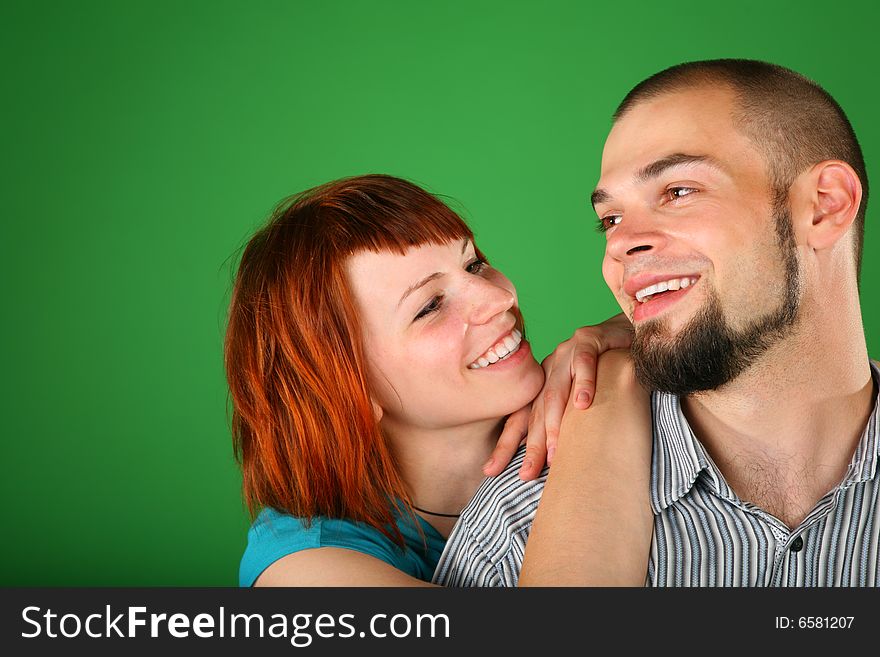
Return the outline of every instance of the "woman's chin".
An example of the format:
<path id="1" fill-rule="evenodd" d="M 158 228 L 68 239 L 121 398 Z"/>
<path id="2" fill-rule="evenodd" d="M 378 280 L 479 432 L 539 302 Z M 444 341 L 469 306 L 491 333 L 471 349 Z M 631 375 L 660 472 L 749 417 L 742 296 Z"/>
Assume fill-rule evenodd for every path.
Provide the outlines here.
<path id="1" fill-rule="evenodd" d="M 524 368 L 523 375 L 514 391 L 509 395 L 510 401 L 506 415 L 513 413 L 528 405 L 540 394 L 543 387 L 545 377 L 543 368 L 532 358 L 532 365 Z"/>

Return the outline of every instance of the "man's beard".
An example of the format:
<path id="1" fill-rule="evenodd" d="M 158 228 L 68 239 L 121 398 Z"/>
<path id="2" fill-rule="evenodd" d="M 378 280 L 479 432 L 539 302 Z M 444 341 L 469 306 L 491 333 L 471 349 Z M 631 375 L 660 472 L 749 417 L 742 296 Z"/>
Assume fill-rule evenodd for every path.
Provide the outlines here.
<path id="1" fill-rule="evenodd" d="M 799 317 L 800 281 L 799 270 L 790 212 L 787 206 L 774 210 L 777 240 L 784 266 L 785 286 L 780 306 L 774 311 L 757 319 L 742 329 L 733 329 L 725 318 L 720 299 L 715 290 L 710 290 L 706 302 L 694 318 L 673 338 L 666 338 L 667 329 L 665 320 L 649 320 L 637 327 L 632 347 L 632 354 L 638 378 L 646 388 L 681 395 L 716 389 L 733 380 L 754 363 L 764 352 L 788 333 Z"/>

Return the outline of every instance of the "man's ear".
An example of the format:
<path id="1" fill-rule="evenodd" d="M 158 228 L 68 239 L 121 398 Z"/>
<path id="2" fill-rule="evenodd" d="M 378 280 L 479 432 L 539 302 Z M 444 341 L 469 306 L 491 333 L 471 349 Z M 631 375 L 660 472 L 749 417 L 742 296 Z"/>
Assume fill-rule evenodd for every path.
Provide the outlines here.
<path id="1" fill-rule="evenodd" d="M 807 245 L 814 249 L 819 250 L 830 248 L 845 234 L 853 222 L 860 206 L 862 195 L 862 186 L 859 177 L 850 165 L 838 160 L 827 160 L 816 165 L 806 174 L 812 199 L 812 225 L 807 228 Z"/>

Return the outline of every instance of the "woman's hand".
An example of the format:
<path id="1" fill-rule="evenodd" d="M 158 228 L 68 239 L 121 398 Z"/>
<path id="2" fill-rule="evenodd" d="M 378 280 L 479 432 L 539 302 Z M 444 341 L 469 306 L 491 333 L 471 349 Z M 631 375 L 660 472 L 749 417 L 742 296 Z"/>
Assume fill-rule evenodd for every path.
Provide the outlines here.
<path id="1" fill-rule="evenodd" d="M 601 355 L 597 369 L 598 385 L 589 412 L 582 412 L 569 403 L 560 430 L 558 457 L 548 476 L 528 540 L 519 581 L 520 586 L 642 586 L 645 582 L 654 524 L 650 498 L 652 443 L 652 419 L 649 393 L 639 385 L 628 350 L 614 350 Z"/>
<path id="2" fill-rule="evenodd" d="M 508 416 L 497 444 L 483 470 L 487 476 L 495 476 L 503 470 L 525 438 L 526 442 L 526 455 L 519 475 L 524 481 L 538 477 L 545 463 L 551 463 L 556 450 L 560 426 L 567 402 L 574 387 L 574 408 L 587 409 L 594 399 L 598 356 L 608 350 L 629 348 L 632 340 L 632 327 L 625 315 L 621 313 L 597 325 L 578 328 L 572 337 L 559 345 L 542 363 L 545 373 L 545 383 L 542 391 L 531 404 Z"/>

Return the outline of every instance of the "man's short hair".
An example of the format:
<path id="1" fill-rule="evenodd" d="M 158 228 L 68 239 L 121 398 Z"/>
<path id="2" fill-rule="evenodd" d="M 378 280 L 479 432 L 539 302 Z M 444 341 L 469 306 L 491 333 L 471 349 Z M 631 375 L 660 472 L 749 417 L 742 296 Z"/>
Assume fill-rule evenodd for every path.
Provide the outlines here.
<path id="1" fill-rule="evenodd" d="M 775 209 L 785 207 L 791 186 L 798 175 L 816 163 L 830 159 L 842 160 L 852 166 L 861 180 L 863 191 L 861 204 L 855 219 L 854 252 L 857 276 L 860 272 L 864 235 L 864 225 L 868 196 L 868 179 L 861 149 L 851 125 L 844 112 L 832 96 L 816 83 L 789 69 L 762 61 L 737 59 L 720 59 L 683 63 L 664 70 L 642 81 L 627 94 L 614 113 L 615 122 L 640 102 L 676 91 L 721 83 L 727 84 L 735 92 L 737 105 L 733 115 L 734 125 L 755 144 L 767 162 Z"/>

